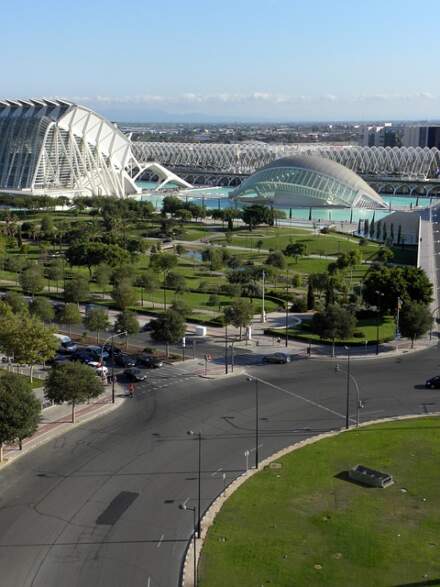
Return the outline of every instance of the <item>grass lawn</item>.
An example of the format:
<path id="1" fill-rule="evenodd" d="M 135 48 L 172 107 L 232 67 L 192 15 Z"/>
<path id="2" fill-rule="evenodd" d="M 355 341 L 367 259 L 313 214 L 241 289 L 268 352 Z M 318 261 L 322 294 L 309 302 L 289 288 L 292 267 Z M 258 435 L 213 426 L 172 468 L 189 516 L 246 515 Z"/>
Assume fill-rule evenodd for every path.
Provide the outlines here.
<path id="1" fill-rule="evenodd" d="M 377 323 L 375 319 L 365 319 L 359 320 L 355 329 L 355 333 L 361 333 L 361 336 L 340 340 L 336 339 L 336 344 L 359 345 L 364 345 L 366 340 L 370 343 L 375 343 L 377 339 Z M 333 341 L 319 338 L 319 335 L 313 332 L 311 327 L 312 321 L 304 321 L 295 327 L 289 328 L 289 336 L 294 339 L 319 344 L 332 344 Z M 379 324 L 379 341 L 384 342 L 394 339 L 396 327 L 394 318 L 387 315 Z M 275 334 L 279 333 L 277 329 L 268 329 Z M 279 329 L 280 331 L 284 332 L 284 329 Z"/>
<path id="2" fill-rule="evenodd" d="M 36 379 L 34 375 L 32 385 L 33 390 L 34 389 L 39 388 L 43 386 L 44 382 L 43 380 L 37 379 Z M 7 369 L 0 368 L 0 377 L 7 373 Z M 30 377 L 23 375 L 20 374 L 19 376 L 29 382 L 30 382 Z"/>
<path id="3" fill-rule="evenodd" d="M 282 469 L 265 469 L 247 482 L 227 501 L 210 530 L 202 552 L 199 575 L 201 587 L 267 587 L 330 587 L 353 586 L 359 587 L 411 585 L 439 585 L 440 575 L 439 538 L 440 534 L 440 468 L 440 420 L 436 418 L 423 418 L 383 424 L 352 431 L 298 450 L 279 460 Z M 337 476 L 358 463 L 393 474 L 396 484 L 385 489 L 367 488 L 342 479 Z"/>

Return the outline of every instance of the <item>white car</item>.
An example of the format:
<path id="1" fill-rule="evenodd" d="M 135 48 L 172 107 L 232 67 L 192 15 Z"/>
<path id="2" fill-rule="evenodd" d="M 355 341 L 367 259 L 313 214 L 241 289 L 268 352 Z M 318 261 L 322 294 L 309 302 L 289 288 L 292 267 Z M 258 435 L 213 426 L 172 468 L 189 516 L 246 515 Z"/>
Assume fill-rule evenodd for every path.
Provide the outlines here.
<path id="1" fill-rule="evenodd" d="M 91 362 L 87 365 L 95 369 L 95 372 L 97 376 L 106 378 L 108 375 L 109 369 L 105 366 L 101 365 L 101 363 L 97 362 Z"/>

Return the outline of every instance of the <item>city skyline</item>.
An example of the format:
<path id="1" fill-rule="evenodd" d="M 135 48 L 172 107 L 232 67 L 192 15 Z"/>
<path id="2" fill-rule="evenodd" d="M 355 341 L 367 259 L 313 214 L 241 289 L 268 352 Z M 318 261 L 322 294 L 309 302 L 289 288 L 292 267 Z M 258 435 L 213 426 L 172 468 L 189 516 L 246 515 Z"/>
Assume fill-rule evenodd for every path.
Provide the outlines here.
<path id="1" fill-rule="evenodd" d="M 52 0 L 45 0 L 40 4 L 8 5 L 3 8 L 4 44 L 14 48 L 0 56 L 3 71 L 2 96 L 11 98 L 35 96 L 64 97 L 82 103 L 114 120 L 148 122 L 302 121 L 435 120 L 440 118 L 440 88 L 434 52 L 430 50 L 430 40 L 436 36 L 436 5 L 433 0 L 425 1 L 423 13 L 412 0 L 406 2 L 369 0 L 361 6 L 338 0 L 330 5 L 323 0 L 307 3 L 281 1 L 276 2 L 224 1 L 221 6 L 209 7 L 209 14 L 201 0 L 192 0 L 183 6 L 173 0 L 161 6 L 129 0 L 122 6 L 115 0 L 99 1 L 90 6 L 83 0 L 76 2 L 74 11 L 68 10 Z"/>

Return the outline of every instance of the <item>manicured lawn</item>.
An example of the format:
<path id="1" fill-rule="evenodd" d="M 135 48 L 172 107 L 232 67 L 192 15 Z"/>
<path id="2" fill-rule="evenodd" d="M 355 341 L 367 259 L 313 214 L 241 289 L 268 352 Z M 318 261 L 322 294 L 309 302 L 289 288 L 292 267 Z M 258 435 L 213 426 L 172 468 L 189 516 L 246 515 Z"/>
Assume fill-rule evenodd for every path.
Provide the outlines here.
<path id="1" fill-rule="evenodd" d="M 335 340 L 336 344 L 359 345 L 364 345 L 366 340 L 370 343 L 375 343 L 377 339 L 377 323 L 375 319 L 359 320 L 354 332 L 362 334 L 358 337 L 353 337 L 342 340 Z M 319 344 L 332 344 L 333 341 L 320 338 L 311 328 L 312 321 L 303 321 L 296 327 L 289 328 L 289 335 L 294 339 Z M 394 340 L 396 326 L 393 317 L 388 316 L 379 322 L 379 342 Z M 269 329 L 274 333 L 279 332 L 274 329 Z"/>
<path id="2" fill-rule="evenodd" d="M 247 482 L 227 501 L 210 530 L 202 552 L 199 575 L 201 587 L 267 587 L 338 587 L 345 586 L 368 587 L 439 584 L 440 570 L 439 542 L 440 530 L 440 420 L 436 418 L 423 418 L 383 424 L 352 431 L 298 450 L 279 460 L 282 469 L 265 469 Z M 367 488 L 340 478 L 340 474 L 359 463 L 393 474 L 396 484 L 385 489 Z"/>
<path id="3" fill-rule="evenodd" d="M 32 388 L 34 389 L 42 387 L 44 385 L 44 381 L 39 379 L 36 379 L 34 375 L 32 383 Z M 7 373 L 7 369 L 0 368 L 0 377 Z M 30 377 L 23 375 L 20 374 L 19 376 L 27 381 L 30 381 Z"/>

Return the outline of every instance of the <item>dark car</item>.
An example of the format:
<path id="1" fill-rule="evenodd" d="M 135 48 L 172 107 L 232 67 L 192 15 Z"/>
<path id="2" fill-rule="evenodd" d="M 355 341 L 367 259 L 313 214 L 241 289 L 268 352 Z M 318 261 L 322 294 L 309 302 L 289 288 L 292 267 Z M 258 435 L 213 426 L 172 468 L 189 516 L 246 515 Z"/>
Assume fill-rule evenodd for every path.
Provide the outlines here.
<path id="1" fill-rule="evenodd" d="M 72 354 L 76 352 L 78 350 L 78 346 L 75 342 L 71 341 L 67 342 L 62 343 L 60 348 L 60 352 L 68 354 Z"/>
<path id="2" fill-rule="evenodd" d="M 109 353 L 103 347 L 96 345 L 88 345 L 85 350 L 90 353 L 90 354 L 95 356 L 95 360 L 100 361 L 98 360 L 104 359 L 104 360 L 109 358 Z"/>
<path id="3" fill-rule="evenodd" d="M 434 376 L 426 381 L 425 386 L 427 388 L 433 389 L 437 389 L 440 388 L 440 376 Z"/>
<path id="4" fill-rule="evenodd" d="M 152 327 L 151 322 L 147 322 L 141 327 L 142 332 L 147 332 L 152 331 L 153 328 Z"/>
<path id="5" fill-rule="evenodd" d="M 285 364 L 290 362 L 290 358 L 289 354 L 277 352 L 279 353 L 274 353 L 270 355 L 267 355 L 263 356 L 263 363 L 281 364 Z"/>
<path id="6" fill-rule="evenodd" d="M 108 356 L 111 357 L 112 353 L 115 358 L 121 355 L 125 353 L 118 347 L 107 344 L 102 348 L 104 348 L 104 352 L 108 353 Z"/>
<path id="7" fill-rule="evenodd" d="M 46 365 L 51 366 L 56 366 L 66 364 L 70 362 L 71 358 L 71 356 L 61 355 L 57 355 L 47 361 L 46 360 Z"/>
<path id="8" fill-rule="evenodd" d="M 131 368 L 125 369 L 124 374 L 126 378 L 133 382 L 137 382 L 144 381 L 147 377 L 145 373 L 143 373 L 140 369 L 133 367 Z"/>
<path id="9" fill-rule="evenodd" d="M 88 364 L 95 361 L 96 361 L 96 356 L 85 349 L 81 349 L 72 354 L 72 358 L 73 360 L 83 362 L 81 363 Z"/>
<path id="10" fill-rule="evenodd" d="M 136 357 L 133 357 L 127 354 L 121 353 L 120 354 L 114 355 L 114 360 L 115 364 L 121 367 L 127 368 L 130 367 L 134 367 L 136 364 Z"/>
<path id="11" fill-rule="evenodd" d="M 159 358 L 149 355 L 138 355 L 136 358 L 136 364 L 145 368 L 159 368 L 163 366 L 163 362 Z"/>

